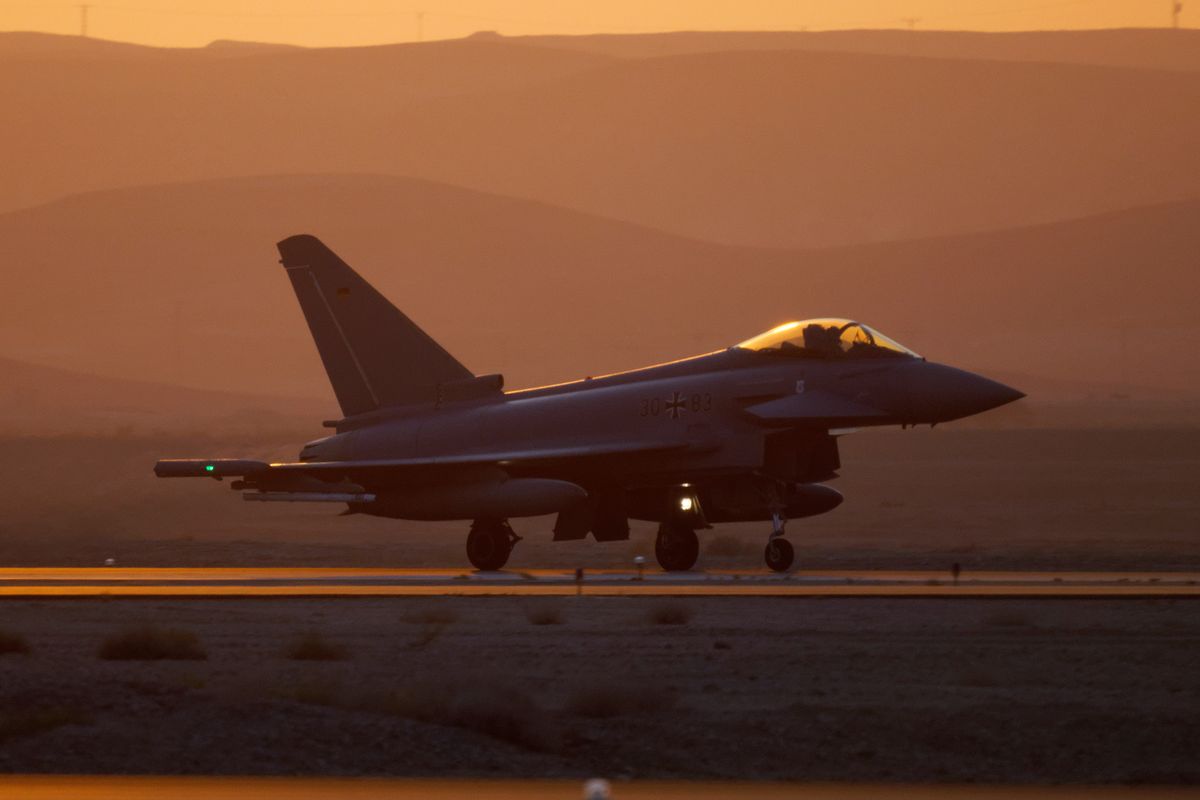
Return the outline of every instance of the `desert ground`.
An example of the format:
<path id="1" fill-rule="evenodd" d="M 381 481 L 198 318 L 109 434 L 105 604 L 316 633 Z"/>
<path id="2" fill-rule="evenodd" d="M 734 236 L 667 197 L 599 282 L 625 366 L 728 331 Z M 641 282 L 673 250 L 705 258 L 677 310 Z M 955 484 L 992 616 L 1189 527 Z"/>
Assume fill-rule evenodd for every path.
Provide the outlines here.
<path id="1" fill-rule="evenodd" d="M 1200 733 L 1199 614 L 1189 600 L 810 600 L 605 598 L 529 599 L 511 597 L 228 601 L 9 601 L 0 606 L 5 633 L 22 638 L 29 652 L 0 655 L 0 772 L 507 776 L 722 779 L 743 778 L 815 781 L 1047 783 L 1196 783 Z M 98 656 L 117 634 L 144 626 L 194 633 L 193 661 L 110 660 Z M 296 660 L 305 651 L 324 660 Z"/>

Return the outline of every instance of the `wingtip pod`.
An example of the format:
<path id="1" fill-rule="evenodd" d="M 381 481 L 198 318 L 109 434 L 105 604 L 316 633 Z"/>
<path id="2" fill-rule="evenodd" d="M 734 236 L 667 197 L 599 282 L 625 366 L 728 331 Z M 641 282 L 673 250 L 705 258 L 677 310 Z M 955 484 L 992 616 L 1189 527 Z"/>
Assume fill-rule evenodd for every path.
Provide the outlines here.
<path id="1" fill-rule="evenodd" d="M 156 476 L 161 478 L 174 477 L 208 477 L 212 478 L 231 477 L 242 477 L 266 470 L 269 465 L 264 462 L 242 459 L 217 458 L 219 459 L 161 459 L 156 462 L 154 469 Z"/>

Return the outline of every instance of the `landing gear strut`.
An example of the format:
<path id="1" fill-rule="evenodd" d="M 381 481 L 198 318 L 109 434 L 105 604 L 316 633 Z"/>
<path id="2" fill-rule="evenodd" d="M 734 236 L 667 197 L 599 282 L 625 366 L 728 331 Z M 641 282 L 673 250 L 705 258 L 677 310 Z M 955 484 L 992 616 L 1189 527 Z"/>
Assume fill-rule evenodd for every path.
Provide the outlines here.
<path id="1" fill-rule="evenodd" d="M 501 569 L 505 565 L 514 546 L 520 540 L 506 520 L 476 520 L 471 527 L 467 540 L 467 557 L 475 568 L 482 571 L 493 571 Z"/>
<path id="2" fill-rule="evenodd" d="M 686 524 L 675 521 L 664 521 L 659 525 L 655 548 L 656 557 L 661 567 L 667 571 L 688 571 L 695 565 L 699 552 L 699 541 L 694 529 Z"/>
<path id="3" fill-rule="evenodd" d="M 773 529 L 765 549 L 764 555 L 767 566 L 775 572 L 785 572 L 790 569 L 794 561 L 794 549 L 791 543 L 784 538 L 786 521 L 777 511 L 772 514 Z"/>

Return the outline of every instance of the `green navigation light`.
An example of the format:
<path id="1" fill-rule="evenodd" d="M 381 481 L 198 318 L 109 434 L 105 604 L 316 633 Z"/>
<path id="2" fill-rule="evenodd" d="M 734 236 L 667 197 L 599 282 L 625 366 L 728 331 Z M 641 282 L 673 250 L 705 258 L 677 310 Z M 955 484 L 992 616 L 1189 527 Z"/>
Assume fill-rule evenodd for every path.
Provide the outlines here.
<path id="1" fill-rule="evenodd" d="M 213 472 L 215 469 L 214 465 L 210 464 L 204 466 L 205 471 L 209 472 Z"/>

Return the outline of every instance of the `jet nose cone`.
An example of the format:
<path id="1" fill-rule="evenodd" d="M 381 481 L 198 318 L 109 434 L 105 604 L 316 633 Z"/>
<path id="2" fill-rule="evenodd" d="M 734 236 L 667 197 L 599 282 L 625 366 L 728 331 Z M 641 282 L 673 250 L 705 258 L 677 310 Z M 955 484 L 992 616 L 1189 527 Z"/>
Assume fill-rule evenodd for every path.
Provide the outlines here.
<path id="1" fill-rule="evenodd" d="M 1024 398 L 1028 395 L 1021 391 L 995 381 L 985 379 L 993 389 L 992 402 L 989 408 L 995 408 Z"/>
<path id="2" fill-rule="evenodd" d="M 908 393 L 914 420 L 921 423 L 944 422 L 977 414 L 1022 399 L 1025 394 L 1009 386 L 973 373 L 939 364 L 925 363 L 910 375 L 908 382 Z"/>

